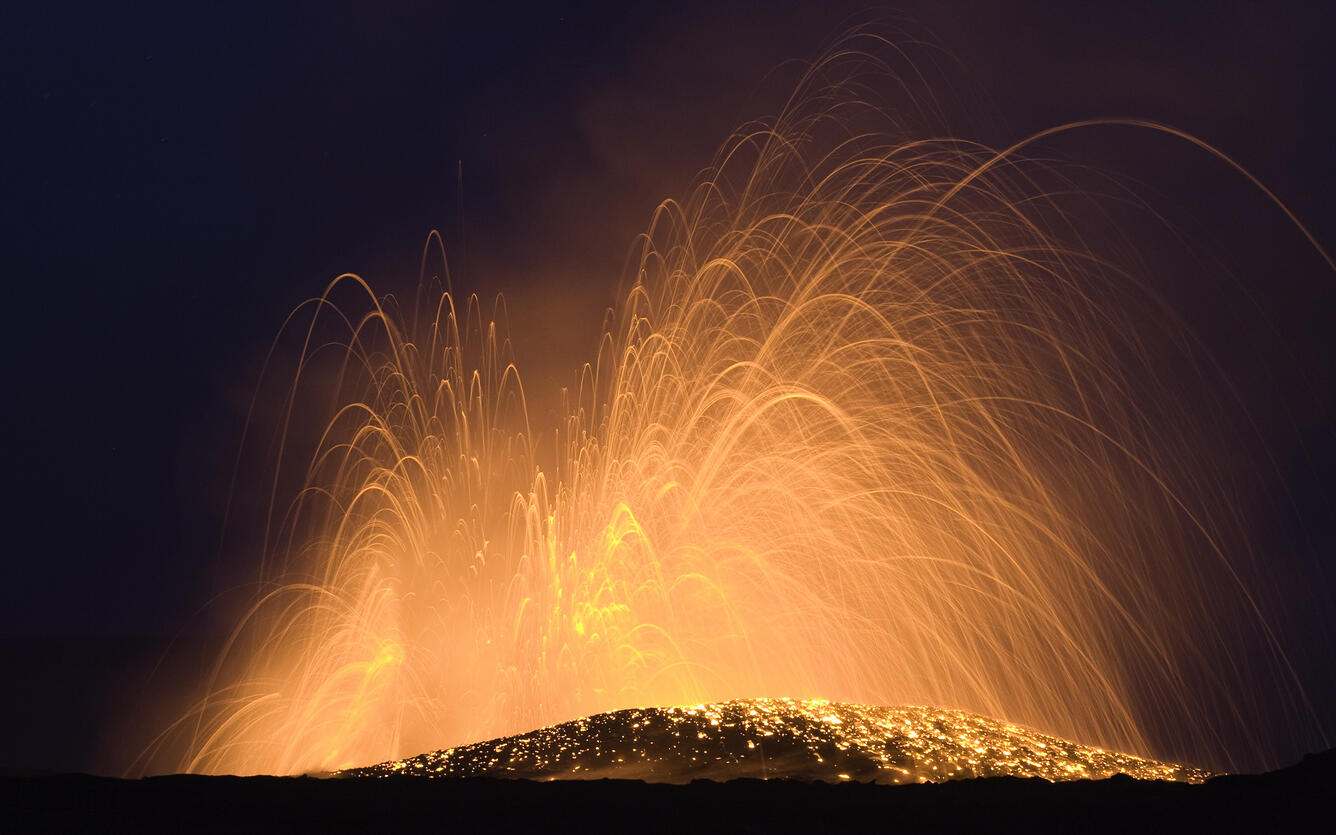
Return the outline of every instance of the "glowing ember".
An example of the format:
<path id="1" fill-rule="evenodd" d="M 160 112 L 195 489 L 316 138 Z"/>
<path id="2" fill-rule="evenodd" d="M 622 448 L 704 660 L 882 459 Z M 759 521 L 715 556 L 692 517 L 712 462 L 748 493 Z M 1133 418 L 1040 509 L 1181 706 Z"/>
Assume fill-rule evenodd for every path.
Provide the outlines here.
<path id="1" fill-rule="evenodd" d="M 998 776 L 1039 777 L 1050 780 L 1099 779 L 1122 773 L 1140 779 L 1202 782 L 1210 773 L 1089 747 L 961 711 L 918 707 L 879 707 L 810 700 L 753 699 L 690 707 L 631 709 L 597 715 L 515 736 L 423 754 L 412 758 L 342 772 L 342 776 L 400 776 L 559 779 L 621 778 L 673 783 L 701 779 L 769 778 L 838 781 L 852 780 L 896 784 Z"/>

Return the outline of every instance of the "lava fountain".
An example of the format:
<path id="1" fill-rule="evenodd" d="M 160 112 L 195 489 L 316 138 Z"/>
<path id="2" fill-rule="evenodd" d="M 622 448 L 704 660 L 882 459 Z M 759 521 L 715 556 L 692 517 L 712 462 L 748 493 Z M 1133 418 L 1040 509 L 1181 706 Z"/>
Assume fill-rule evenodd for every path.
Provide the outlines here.
<path id="1" fill-rule="evenodd" d="M 687 199 L 662 203 L 639 241 L 619 307 L 609 315 L 595 356 L 572 381 L 561 426 L 531 427 L 501 307 L 453 297 L 439 236 L 424 251 L 422 288 L 410 304 L 378 297 L 360 277 L 343 275 L 288 320 L 304 347 L 285 388 L 281 426 L 271 455 L 273 504 L 258 593 L 211 676 L 207 696 L 158 740 L 147 761 L 195 772 L 290 773 L 360 766 L 621 709 L 764 696 L 958 708 L 1125 751 L 1221 756 L 1222 739 L 1253 722 L 1249 692 L 1262 680 L 1303 711 L 1303 693 L 1253 591 L 1258 571 L 1229 482 L 1217 476 L 1204 415 L 1230 398 L 1225 385 L 1211 404 L 1183 393 L 1185 375 L 1207 392 L 1218 380 L 1129 247 L 1086 243 L 1102 209 L 1059 168 L 1025 158 L 1026 143 L 1001 152 L 957 139 L 907 139 L 897 126 L 869 133 L 861 125 L 886 113 L 848 98 L 822 62 L 781 116 L 737 133 Z M 1240 656 L 1250 635 L 1265 652 Z M 324 426 L 304 441 L 294 426 Z"/>

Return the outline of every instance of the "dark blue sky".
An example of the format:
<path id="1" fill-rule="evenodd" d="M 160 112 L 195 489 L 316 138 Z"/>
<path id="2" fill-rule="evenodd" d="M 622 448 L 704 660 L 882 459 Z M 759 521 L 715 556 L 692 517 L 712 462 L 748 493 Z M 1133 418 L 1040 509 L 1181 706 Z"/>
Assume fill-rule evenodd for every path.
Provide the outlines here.
<path id="1" fill-rule="evenodd" d="M 31 5 L 7 11 L 4 23 L 0 179 L 9 307 L 6 431 L 11 486 L 0 631 L 14 646 L 35 637 L 165 636 L 211 628 L 193 615 L 209 599 L 231 463 L 259 361 L 287 312 L 342 271 L 360 272 L 385 290 L 410 288 L 427 230 L 443 229 L 461 290 L 509 294 L 520 359 L 536 386 L 556 386 L 589 350 L 603 309 L 612 303 L 626 249 L 660 198 L 681 193 L 734 126 L 775 110 L 789 74 L 769 72 L 787 58 L 812 58 L 860 6 L 793 3 L 610 4 L 607 9 L 388 2 L 357 11 L 339 3 L 249 4 L 220 3 Z M 1336 248 L 1331 107 L 1336 72 L 1322 3 L 1276 11 L 1270 3 L 945 3 L 899 3 L 905 29 L 932 34 L 946 50 L 932 87 L 956 133 L 1000 145 L 1063 120 L 1129 115 L 1173 123 L 1223 148 L 1277 191 L 1330 250 Z M 1299 556 L 1285 564 L 1314 658 L 1333 636 L 1331 464 L 1335 463 L 1330 330 L 1334 277 L 1257 194 L 1218 164 L 1182 146 L 1117 130 L 1072 138 L 1052 153 L 1121 171 L 1156 193 L 1233 268 L 1247 293 L 1222 296 L 1203 274 L 1166 288 L 1251 396 L 1294 499 L 1290 505 L 1259 505 L 1259 536 Z M 1331 717 L 1331 677 L 1316 686 Z"/>

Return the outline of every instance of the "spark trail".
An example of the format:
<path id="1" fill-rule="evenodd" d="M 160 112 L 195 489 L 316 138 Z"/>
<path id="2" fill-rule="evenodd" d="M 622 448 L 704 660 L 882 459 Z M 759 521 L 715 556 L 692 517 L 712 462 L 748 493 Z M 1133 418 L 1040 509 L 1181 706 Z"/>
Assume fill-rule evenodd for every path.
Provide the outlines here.
<path id="1" fill-rule="evenodd" d="M 897 130 L 840 133 L 851 106 L 833 104 L 820 63 L 781 118 L 736 134 L 687 200 L 661 204 L 642 239 L 623 299 L 568 397 L 564 424 L 534 431 L 500 311 L 424 286 L 411 306 L 380 299 L 358 276 L 342 276 L 289 321 L 305 331 L 301 365 L 291 378 L 274 466 L 274 510 L 262 574 L 265 585 L 212 676 L 209 695 L 160 739 L 152 757 L 189 771 L 286 773 L 335 770 L 516 733 L 621 708 L 774 696 L 959 708 L 1140 755 L 1193 751 L 1221 759 L 1220 734 L 1250 724 L 1248 689 L 1260 681 L 1303 699 L 1252 595 L 1245 520 L 1212 465 L 1201 405 L 1182 397 L 1179 369 L 1209 379 L 1179 321 L 1136 268 L 1085 242 L 1100 206 L 1054 167 L 956 139 L 907 139 Z M 1264 652 L 1240 681 L 1240 633 L 1258 636 Z M 315 420 L 326 428 L 315 443 L 291 441 L 292 425 Z M 444 253 L 434 235 L 424 254 L 424 277 Z"/>

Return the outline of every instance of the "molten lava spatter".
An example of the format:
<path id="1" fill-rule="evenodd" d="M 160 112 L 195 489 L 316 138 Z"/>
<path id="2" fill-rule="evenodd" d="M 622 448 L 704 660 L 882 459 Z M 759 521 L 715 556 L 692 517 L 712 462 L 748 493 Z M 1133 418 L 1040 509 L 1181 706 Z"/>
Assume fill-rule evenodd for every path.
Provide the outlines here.
<path id="1" fill-rule="evenodd" d="M 1140 779 L 1203 782 L 1209 772 L 1082 745 L 963 711 L 922 707 L 880 707 L 815 700 L 751 699 L 688 707 L 632 709 L 604 713 L 514 736 L 422 754 L 411 758 L 340 772 L 344 776 L 484 777 L 534 779 L 584 779 L 615 778 L 677 783 L 698 779 L 768 778 L 837 781 L 848 780 L 895 784 L 997 776 L 1040 777 L 1050 780 L 1101 779 L 1122 773 Z"/>
<path id="2" fill-rule="evenodd" d="M 821 693 L 856 702 L 955 705 L 1131 751 L 1172 750 L 1221 766 L 1267 751 L 1258 705 L 1276 703 L 1313 715 L 1272 618 L 1280 594 L 1235 480 L 1248 469 L 1219 452 L 1251 430 L 1237 393 L 1155 288 L 1164 283 L 1116 244 L 1098 193 L 1021 150 L 1078 122 L 996 150 L 962 139 L 917 138 L 889 112 L 831 95 L 866 89 L 833 64 L 813 68 L 780 118 L 735 134 L 686 200 L 661 202 L 632 252 L 622 295 L 567 380 L 553 424 L 534 419 L 504 308 L 452 293 L 442 239 L 429 236 L 414 296 L 380 297 L 362 277 L 342 275 L 290 317 L 254 403 L 257 417 L 274 405 L 272 438 L 246 437 L 270 504 L 256 519 L 256 588 L 196 702 L 145 750 L 144 770 L 247 774 L 329 772 L 477 739 L 498 739 L 404 762 L 399 771 L 570 777 L 605 773 L 665 780 L 750 774 L 913 781 L 983 774 L 1191 776 L 1189 772 L 1087 749 L 956 712 L 761 701 L 690 710 L 605 711 L 753 694 Z"/>

